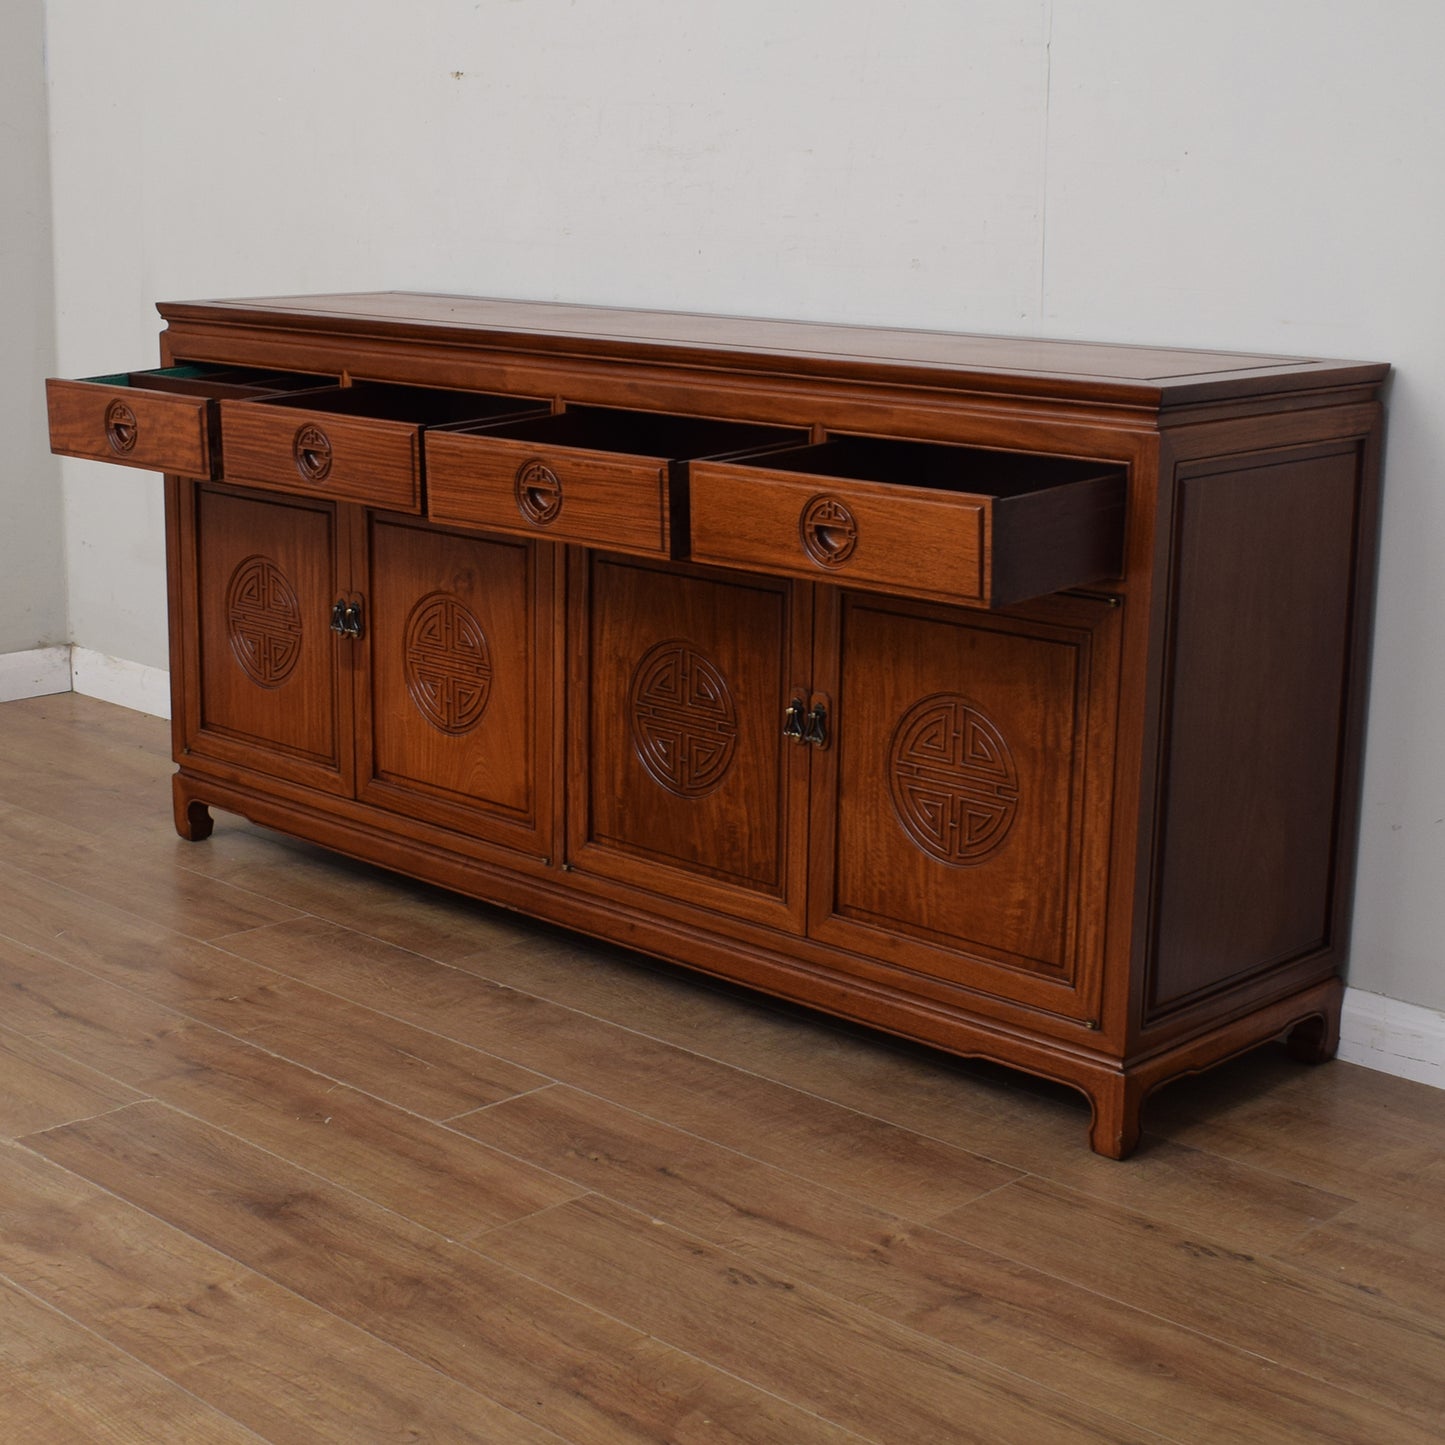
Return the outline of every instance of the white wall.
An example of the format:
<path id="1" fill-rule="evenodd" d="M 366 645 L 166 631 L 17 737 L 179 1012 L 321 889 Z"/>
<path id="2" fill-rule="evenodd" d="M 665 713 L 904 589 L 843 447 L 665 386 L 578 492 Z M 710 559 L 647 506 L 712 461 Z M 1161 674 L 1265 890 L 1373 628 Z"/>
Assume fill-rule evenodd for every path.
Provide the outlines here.
<path id="1" fill-rule="evenodd" d="M 63 643 L 67 630 L 59 467 L 49 453 L 46 436 L 43 381 L 54 363 L 53 306 L 46 105 L 43 58 L 44 0 L 7 0 L 0 8 L 0 339 L 0 520 L 0 656 Z"/>
<path id="2" fill-rule="evenodd" d="M 1445 1007 L 1445 595 L 1445 496 L 1434 460 L 1445 448 L 1445 92 L 1437 78 L 1445 11 L 1431 0 L 1250 0 L 914 0 L 904 5 L 857 0 L 412 0 L 92 3 L 48 0 L 59 366 L 70 375 L 105 370 L 154 354 L 154 299 L 396 287 L 1385 359 L 1396 363 L 1353 984 L 1436 1009 Z M 73 633 L 86 647 L 159 667 L 166 661 L 159 483 L 77 462 L 65 467 Z"/>

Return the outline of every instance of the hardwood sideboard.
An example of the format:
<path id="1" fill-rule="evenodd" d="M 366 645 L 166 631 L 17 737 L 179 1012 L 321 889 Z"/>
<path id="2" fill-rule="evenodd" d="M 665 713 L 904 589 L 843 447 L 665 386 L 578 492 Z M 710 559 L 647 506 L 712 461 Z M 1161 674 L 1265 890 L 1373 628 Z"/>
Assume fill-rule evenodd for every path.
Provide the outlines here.
<path id="1" fill-rule="evenodd" d="M 964 1056 L 985 1058 L 1075 1086 L 1092 1101 L 1092 1147 L 1116 1158 L 1134 1149 L 1148 1092 L 1279 1035 L 1305 1060 L 1334 1054 L 1350 919 L 1376 535 L 1383 365 L 767 321 L 394 293 L 162 304 L 161 369 L 49 384 L 54 450 L 166 472 L 176 827 L 196 841 L 210 834 L 212 806 L 399 871 Z"/>

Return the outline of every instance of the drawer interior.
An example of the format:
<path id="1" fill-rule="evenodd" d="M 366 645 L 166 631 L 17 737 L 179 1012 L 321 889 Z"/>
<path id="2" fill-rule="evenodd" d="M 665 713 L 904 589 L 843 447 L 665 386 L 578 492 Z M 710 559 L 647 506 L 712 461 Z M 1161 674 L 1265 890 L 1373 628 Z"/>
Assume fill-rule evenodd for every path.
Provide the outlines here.
<path id="1" fill-rule="evenodd" d="M 808 439 L 806 430 L 685 415 L 577 405 L 559 413 L 485 427 L 457 427 L 449 430 L 581 450 L 673 460 L 682 460 L 795 445 Z"/>
<path id="2" fill-rule="evenodd" d="M 202 363 L 183 363 L 171 367 L 129 372 L 86 379 L 93 384 L 209 398 L 254 397 L 274 392 L 298 391 L 335 385 L 335 376 L 310 374 Z"/>
<path id="3" fill-rule="evenodd" d="M 862 436 L 835 436 L 822 443 L 769 454 L 765 457 L 738 460 L 742 464 L 826 479 L 858 480 L 1001 498 L 1014 497 L 1110 475 L 1123 476 L 1123 469 L 1108 463 L 987 450 L 954 444 Z"/>
<path id="4" fill-rule="evenodd" d="M 502 417 L 514 417 L 547 407 L 547 403 L 538 399 L 360 380 L 350 386 L 266 398 L 267 405 L 429 426 Z"/>

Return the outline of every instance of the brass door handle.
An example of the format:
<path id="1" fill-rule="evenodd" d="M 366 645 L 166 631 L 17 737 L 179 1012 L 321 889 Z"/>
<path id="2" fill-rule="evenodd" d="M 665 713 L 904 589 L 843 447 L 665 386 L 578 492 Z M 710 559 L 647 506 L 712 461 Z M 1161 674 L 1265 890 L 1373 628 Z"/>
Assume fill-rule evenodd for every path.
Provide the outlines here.
<path id="1" fill-rule="evenodd" d="M 363 635 L 363 616 L 361 602 L 338 599 L 333 605 L 330 616 L 330 629 L 338 635 L 360 641 Z"/>
<path id="2" fill-rule="evenodd" d="M 804 712 L 804 703 L 800 698 L 794 698 L 789 703 L 785 712 L 782 730 L 782 737 L 799 745 L 805 741 Z"/>
<path id="3" fill-rule="evenodd" d="M 822 749 L 828 746 L 828 724 L 827 709 L 823 702 L 815 701 L 802 725 L 802 741 Z"/>

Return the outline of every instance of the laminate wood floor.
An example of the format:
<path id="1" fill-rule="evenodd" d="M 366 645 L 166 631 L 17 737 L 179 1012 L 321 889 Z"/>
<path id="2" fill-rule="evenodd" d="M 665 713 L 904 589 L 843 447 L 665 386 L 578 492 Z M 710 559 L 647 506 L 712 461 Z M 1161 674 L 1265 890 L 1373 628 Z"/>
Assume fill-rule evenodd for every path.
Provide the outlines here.
<path id="1" fill-rule="evenodd" d="M 1445 1093 L 1340 1063 L 1308 1070 L 1269 1048 L 1156 1096 L 1140 1154 L 1121 1166 L 1086 1152 L 1086 1104 L 1068 1091 L 887 1041 L 298 844 L 221 813 L 210 841 L 187 845 L 171 832 L 167 725 L 73 695 L 0 706 L 0 1440 L 12 1445 L 108 1442 L 744 1442 L 748 1445 L 1221 1441 L 1404 1445 L 1445 1440 Z"/>

